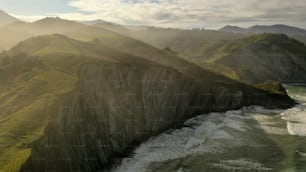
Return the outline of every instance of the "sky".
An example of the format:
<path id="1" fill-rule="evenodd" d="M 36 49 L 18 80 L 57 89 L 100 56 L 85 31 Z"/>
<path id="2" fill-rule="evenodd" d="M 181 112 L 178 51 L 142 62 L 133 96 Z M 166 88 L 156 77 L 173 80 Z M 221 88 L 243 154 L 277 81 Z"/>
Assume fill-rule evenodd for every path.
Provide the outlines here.
<path id="1" fill-rule="evenodd" d="M 226 25 L 234 25 L 244 27 L 260 24 L 268 25 L 275 24 L 286 24 L 306 28 L 306 0 L 213 0 L 0 0 L 0 8 L 12 15 L 28 21 L 32 21 L 49 16 L 73 20 L 91 20 L 100 19 L 116 23 L 130 25 L 148 25 L 162 27 L 197 28 L 219 28 Z"/>

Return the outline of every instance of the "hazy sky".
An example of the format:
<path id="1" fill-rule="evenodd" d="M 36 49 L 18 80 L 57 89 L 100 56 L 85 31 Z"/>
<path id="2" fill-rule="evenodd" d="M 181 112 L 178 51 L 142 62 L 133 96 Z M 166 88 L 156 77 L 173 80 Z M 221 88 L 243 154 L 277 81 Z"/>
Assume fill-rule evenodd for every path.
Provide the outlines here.
<path id="1" fill-rule="evenodd" d="M 129 24 L 150 25 L 166 27 L 181 27 L 190 28 L 194 27 L 217 28 L 226 25 L 250 26 L 256 24 L 287 24 L 306 28 L 306 0 L 0 0 L 0 8 L 5 11 L 15 16 L 28 20 L 33 20 L 48 16 L 58 16 L 62 18 L 76 20 L 88 20 L 101 19 L 122 24 Z"/>

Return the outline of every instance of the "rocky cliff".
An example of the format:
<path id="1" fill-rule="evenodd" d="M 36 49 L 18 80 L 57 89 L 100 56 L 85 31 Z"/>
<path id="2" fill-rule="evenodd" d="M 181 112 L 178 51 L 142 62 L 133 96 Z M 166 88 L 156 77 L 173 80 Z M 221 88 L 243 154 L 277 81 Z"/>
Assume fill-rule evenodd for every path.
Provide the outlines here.
<path id="1" fill-rule="evenodd" d="M 269 93 L 242 84 L 238 86 L 234 83 L 228 82 L 224 83 L 222 80 L 205 82 L 190 78 L 170 68 L 142 60 L 138 64 L 124 63 L 86 63 L 79 67 L 78 74 L 78 81 L 73 91 L 63 97 L 61 101 L 54 105 L 56 110 L 52 115 L 52 119 L 44 135 L 34 146 L 31 157 L 23 167 L 23 171 L 96 171 L 104 167 L 111 159 L 115 158 L 135 143 L 139 143 L 149 137 L 167 129 L 171 126 L 179 125 L 187 118 L 206 112 L 217 111 L 223 111 L 229 109 L 236 109 L 246 105 L 257 104 L 272 108 L 293 106 L 293 102 L 288 96 Z"/>
<path id="2" fill-rule="evenodd" d="M 208 71 L 168 53 L 137 42 L 124 42 L 131 47 L 144 47 L 143 52 L 138 49 L 123 48 L 122 44 L 114 50 L 98 44 L 81 42 L 61 35 L 51 35 L 32 38 L 19 44 L 8 52 L 0 55 L 0 67 L 5 73 L 1 73 L 0 116 L 0 138 L 2 146 L 0 150 L 0 169 L 4 171 L 96 171 L 103 168 L 114 158 L 118 157 L 132 146 L 173 126 L 179 125 L 187 118 L 207 112 L 234 109 L 254 104 L 272 108 L 284 108 L 293 106 L 295 102 L 285 94 L 279 94 L 264 91 Z M 126 53 L 119 52 L 121 46 Z M 128 50 L 133 54 L 128 54 Z"/>

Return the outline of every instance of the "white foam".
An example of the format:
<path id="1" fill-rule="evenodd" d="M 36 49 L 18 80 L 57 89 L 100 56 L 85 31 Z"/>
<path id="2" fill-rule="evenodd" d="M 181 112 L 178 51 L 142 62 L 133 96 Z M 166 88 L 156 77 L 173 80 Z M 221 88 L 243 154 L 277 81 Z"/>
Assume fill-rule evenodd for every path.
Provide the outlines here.
<path id="1" fill-rule="evenodd" d="M 300 155 L 306 157 L 306 153 L 302 152 L 296 152 Z"/>
<path id="2" fill-rule="evenodd" d="M 246 131 L 246 125 L 238 120 L 232 119 L 243 112 L 239 111 L 230 111 L 226 113 L 213 113 L 200 116 L 191 119 L 185 122 L 185 125 L 190 126 L 164 133 L 156 137 L 152 138 L 148 141 L 140 145 L 134 152 L 134 156 L 131 158 L 125 158 L 119 166 L 111 171 L 116 172 L 143 172 L 149 164 L 153 162 L 163 162 L 168 160 L 182 158 L 191 155 L 201 153 L 223 153 L 223 143 L 217 140 L 221 139 L 226 140 L 233 140 L 233 138 L 225 129 L 229 128 L 242 132 Z"/>
<path id="3" fill-rule="evenodd" d="M 140 145 L 134 152 L 134 156 L 130 158 L 125 158 L 120 166 L 112 170 L 114 172 L 141 172 L 145 171 L 149 164 L 153 162 L 162 162 L 175 159 L 184 158 L 190 155 L 208 153 L 217 154 L 225 152 L 232 145 L 238 146 L 241 145 L 262 146 L 257 143 L 249 142 L 243 139 L 243 133 L 252 131 L 255 128 L 259 128 L 269 134 L 285 135 L 289 134 L 293 135 L 306 136 L 306 106 L 302 104 L 287 110 L 269 110 L 256 106 L 246 107 L 240 110 L 233 111 L 229 111 L 225 113 L 212 113 L 195 117 L 188 120 L 184 123 L 187 127 L 171 131 L 166 132 L 156 137 L 152 138 L 148 141 Z M 235 160 L 222 160 L 211 165 L 219 168 L 238 170 L 268 171 L 273 170 L 265 167 L 255 160 L 243 159 L 237 159 Z M 176 172 L 185 172 L 189 170 L 180 167 Z M 248 122 L 255 119 L 259 123 L 257 124 Z M 287 123 L 287 128 L 280 125 Z M 300 155 L 305 156 L 305 153 L 300 152 Z M 223 144 L 225 140 L 227 144 Z"/>
<path id="4" fill-rule="evenodd" d="M 306 88 L 300 87 L 292 91 L 290 90 L 288 91 L 289 95 L 297 100 L 300 104 L 292 108 L 285 111 L 280 115 L 282 115 L 282 119 L 286 121 L 287 125 L 287 129 L 289 134 L 293 135 L 302 136 L 306 136 L 306 92 Z"/>
<path id="5" fill-rule="evenodd" d="M 265 133 L 277 135 L 287 135 L 288 133 L 287 129 L 282 128 L 278 127 L 269 126 L 265 125 L 257 125 L 257 129 L 258 128 L 262 129 Z"/>
<path id="6" fill-rule="evenodd" d="M 226 118 L 225 118 L 224 122 L 224 126 L 228 127 L 232 129 L 238 130 L 239 131 L 244 132 L 248 129 L 247 125 L 246 125 L 238 120 L 236 120 L 228 117 Z M 231 117 L 233 117 L 232 115 Z"/>
<path id="7" fill-rule="evenodd" d="M 179 168 L 177 172 L 186 172 L 183 168 L 180 168 L 180 170 Z"/>
<path id="8" fill-rule="evenodd" d="M 225 131 L 221 130 L 217 131 L 214 133 L 215 134 L 211 136 L 210 139 L 219 140 L 225 139 L 228 140 L 233 140 L 234 138 L 234 137 Z"/>
<path id="9" fill-rule="evenodd" d="M 305 136 L 306 138 L 306 125 L 305 123 L 301 123 L 287 122 L 287 129 L 289 133 L 289 134 L 294 135 L 301 136 Z"/>
<path id="10" fill-rule="evenodd" d="M 238 159 L 236 160 L 223 160 L 218 163 L 214 163 L 212 164 L 213 166 L 227 170 L 231 170 L 235 171 L 239 170 L 248 170 L 265 171 L 269 171 L 273 170 L 271 168 L 267 168 L 263 166 L 263 165 L 258 162 L 254 160 L 244 159 Z"/>
<path id="11" fill-rule="evenodd" d="M 306 136 L 306 107 L 303 105 L 297 105 L 296 107 L 289 109 L 285 111 L 280 115 L 282 115 L 282 119 L 286 121 L 287 125 L 287 130 L 290 135 L 305 136 Z"/>

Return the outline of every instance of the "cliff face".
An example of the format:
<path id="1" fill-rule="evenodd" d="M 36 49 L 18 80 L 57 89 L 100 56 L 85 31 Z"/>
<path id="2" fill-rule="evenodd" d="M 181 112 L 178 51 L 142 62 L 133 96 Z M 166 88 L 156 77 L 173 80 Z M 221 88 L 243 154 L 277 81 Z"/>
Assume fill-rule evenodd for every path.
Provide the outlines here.
<path id="1" fill-rule="evenodd" d="M 59 35 L 49 35 L 30 39 L 21 43 L 6 53 L 0 54 L 0 67 L 2 72 L 0 76 L 1 87 L 0 102 L 0 139 L 2 147 L 0 151 L 0 171 L 19 171 L 22 165 L 22 171 L 95 171 L 104 167 L 114 158 L 116 158 L 131 146 L 165 130 L 172 126 L 178 125 L 187 118 L 207 112 L 234 109 L 249 105 L 260 105 L 271 108 L 292 106 L 294 102 L 285 94 L 270 93 L 235 81 L 204 69 L 175 56 L 136 41 L 132 42 L 128 40 L 113 49 L 102 45 L 82 42 Z M 122 54 L 119 50 L 126 51 Z"/>
<path id="2" fill-rule="evenodd" d="M 86 63 L 79 67 L 78 74 L 78 81 L 73 91 L 63 97 L 61 101 L 54 105 L 56 110 L 51 115 L 52 119 L 43 137 L 34 145 L 31 157 L 23 167 L 22 171 L 96 171 L 106 165 L 110 160 L 126 150 L 130 146 L 164 130 L 174 125 L 180 124 L 186 118 L 206 112 L 215 111 L 221 111 L 229 109 L 235 109 L 245 105 L 256 104 L 272 107 L 289 107 L 294 103 L 288 96 L 268 93 L 245 85 L 238 85 L 220 80 L 205 82 L 190 78 L 170 68 L 150 62 L 145 61 L 140 63 Z"/>

